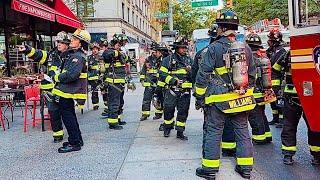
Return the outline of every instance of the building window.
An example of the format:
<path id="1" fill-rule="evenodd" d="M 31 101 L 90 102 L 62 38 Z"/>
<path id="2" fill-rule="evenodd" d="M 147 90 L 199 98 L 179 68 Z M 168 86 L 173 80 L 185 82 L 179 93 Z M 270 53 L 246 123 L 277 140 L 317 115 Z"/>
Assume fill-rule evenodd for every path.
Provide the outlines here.
<path id="1" fill-rule="evenodd" d="M 134 19 L 135 17 L 133 9 L 132 11 L 132 21 L 133 27 L 135 24 L 135 20 Z"/>
<path id="2" fill-rule="evenodd" d="M 136 27 L 138 27 L 139 23 L 138 15 L 136 15 Z"/>
<path id="3" fill-rule="evenodd" d="M 127 21 L 130 22 L 130 10 L 131 9 L 127 8 Z"/>
<path id="4" fill-rule="evenodd" d="M 122 19 L 125 19 L 125 14 L 124 9 L 125 11 L 125 6 L 123 2 L 122 4 Z"/>
<path id="5" fill-rule="evenodd" d="M 80 17 L 94 17 L 94 11 L 93 0 L 87 0 L 85 1 L 81 0 L 77 0 L 76 3 L 77 15 Z"/>

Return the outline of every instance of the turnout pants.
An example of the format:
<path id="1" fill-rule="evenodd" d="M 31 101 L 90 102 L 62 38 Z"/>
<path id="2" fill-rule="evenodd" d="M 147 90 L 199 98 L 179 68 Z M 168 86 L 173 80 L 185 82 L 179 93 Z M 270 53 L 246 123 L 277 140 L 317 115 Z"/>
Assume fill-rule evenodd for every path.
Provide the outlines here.
<path id="1" fill-rule="evenodd" d="M 121 94 L 120 103 L 118 114 L 118 119 L 120 120 L 121 119 L 123 114 L 124 100 L 124 89 Z"/>
<path id="2" fill-rule="evenodd" d="M 286 99 L 284 111 L 284 122 L 283 129 L 281 134 L 282 146 L 282 153 L 283 155 L 287 155 L 294 156 L 297 150 L 297 141 L 296 137 L 297 129 L 298 124 L 303 112 L 302 107 L 295 103 L 291 103 L 288 96 Z M 307 120 L 305 116 L 302 117 L 306 120 L 305 121 L 308 129 L 308 142 L 310 150 L 312 156 L 319 158 L 320 158 L 320 133 L 311 131 Z"/>
<path id="3" fill-rule="evenodd" d="M 91 95 L 92 105 L 95 106 L 99 106 L 99 98 L 98 93 L 99 89 L 97 89 L 98 83 L 98 81 L 96 80 L 90 80 L 89 83 L 91 87 L 92 91 L 92 97 Z"/>
<path id="4" fill-rule="evenodd" d="M 216 107 L 214 106 L 207 106 L 205 111 L 206 117 L 206 127 L 203 132 L 203 153 L 202 166 L 208 168 L 219 170 L 220 162 L 220 147 L 225 121 L 230 121 L 234 129 L 235 139 L 236 143 L 236 147 L 237 165 L 242 169 L 248 170 L 252 170 L 253 160 L 253 148 L 250 137 L 248 127 L 248 113 L 246 112 L 239 113 L 233 114 L 226 114 L 222 112 Z"/>
<path id="5" fill-rule="evenodd" d="M 231 122 L 232 121 L 225 121 L 224 124 L 223 132 L 222 136 L 222 140 L 221 144 L 222 152 L 229 153 L 236 153 L 236 146 L 235 137 L 234 128 Z"/>
<path id="6" fill-rule="evenodd" d="M 191 93 L 190 95 L 190 90 L 186 90 L 182 92 L 178 91 L 175 92 L 171 90 L 166 90 L 164 101 L 164 128 L 168 129 L 172 129 L 174 125 L 174 115 L 176 107 L 177 109 L 177 113 L 176 122 L 175 126 L 177 131 L 183 131 L 185 130 L 186 120 L 187 120 L 190 103 Z"/>
<path id="7" fill-rule="evenodd" d="M 61 118 L 67 130 L 68 134 L 69 135 L 68 140 L 71 145 L 78 145 L 82 139 L 81 133 L 76 115 L 75 111 L 74 100 L 72 99 L 68 99 L 61 97 L 60 98 L 58 103 L 56 103 L 57 107 L 52 113 L 52 122 L 55 123 L 53 127 L 62 129 Z M 53 131 L 57 133 L 56 129 Z"/>
<path id="8" fill-rule="evenodd" d="M 273 121 L 280 122 L 278 121 L 283 121 L 283 114 L 282 109 L 277 106 L 277 101 L 272 102 L 270 103 L 272 111 L 273 119 Z M 278 95 L 281 87 L 279 86 L 272 86 L 273 89 L 276 95 Z"/>
<path id="9" fill-rule="evenodd" d="M 150 116 L 150 108 L 152 99 L 155 92 L 155 88 L 150 86 L 149 87 L 145 87 L 143 99 L 142 108 L 142 115 L 146 116 Z"/>
<path id="10" fill-rule="evenodd" d="M 268 138 L 272 138 L 272 134 L 271 134 L 269 126 L 266 115 L 265 114 L 265 105 L 256 105 L 256 106 L 253 110 L 249 112 L 249 122 L 252 129 L 252 139 L 255 141 L 260 142 L 264 141 Z"/>
<path id="11" fill-rule="evenodd" d="M 105 112 L 107 112 L 108 106 L 108 87 L 109 86 L 105 85 L 101 88 L 102 98 L 103 96 L 104 108 L 105 106 L 104 111 Z"/>
<path id="12" fill-rule="evenodd" d="M 123 98 L 124 88 L 124 84 L 109 84 L 108 87 L 108 116 L 107 121 L 109 125 L 118 125 L 118 121 L 119 113 L 121 109 L 121 106 L 123 106 Z"/>

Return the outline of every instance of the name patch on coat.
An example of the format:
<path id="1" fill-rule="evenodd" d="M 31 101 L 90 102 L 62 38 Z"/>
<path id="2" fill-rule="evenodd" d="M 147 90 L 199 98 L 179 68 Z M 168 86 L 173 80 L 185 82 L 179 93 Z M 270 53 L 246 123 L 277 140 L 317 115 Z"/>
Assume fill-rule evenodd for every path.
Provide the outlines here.
<path id="1" fill-rule="evenodd" d="M 253 97 L 251 96 L 249 97 L 245 97 L 234 100 L 229 101 L 230 110 L 231 109 L 236 108 L 244 106 L 253 104 L 254 100 L 253 102 Z"/>

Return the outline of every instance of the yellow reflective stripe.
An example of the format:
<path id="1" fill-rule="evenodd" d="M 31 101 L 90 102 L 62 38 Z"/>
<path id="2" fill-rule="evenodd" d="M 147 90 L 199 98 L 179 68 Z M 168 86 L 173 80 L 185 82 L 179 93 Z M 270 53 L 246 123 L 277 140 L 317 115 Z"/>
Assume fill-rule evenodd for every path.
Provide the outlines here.
<path id="1" fill-rule="evenodd" d="M 253 94 L 253 89 L 248 89 L 248 90 L 244 95 L 240 95 L 237 93 L 231 92 L 233 93 L 227 93 L 223 94 L 213 95 L 210 96 L 205 98 L 205 103 L 208 104 L 216 102 L 224 102 L 240 98 L 250 96 L 254 95 Z"/>
<path id="2" fill-rule="evenodd" d="M 261 135 L 252 135 L 252 139 L 257 140 L 265 140 L 266 138 L 265 134 Z"/>
<path id="3" fill-rule="evenodd" d="M 253 161 L 253 157 L 241 158 L 237 157 L 237 165 L 249 165 L 247 166 L 252 165 L 253 165 L 254 159 Z"/>
<path id="4" fill-rule="evenodd" d="M 152 69 L 148 70 L 148 73 L 158 73 L 158 70 L 156 69 Z"/>
<path id="5" fill-rule="evenodd" d="M 116 57 L 120 56 L 119 55 L 119 51 L 115 50 L 114 51 L 115 58 Z"/>
<path id="6" fill-rule="evenodd" d="M 318 146 L 313 146 L 309 145 L 310 149 L 310 151 L 316 152 L 320 152 L 320 147 Z"/>
<path id="7" fill-rule="evenodd" d="M 117 62 L 113 64 L 115 67 L 124 67 L 125 65 L 120 62 Z"/>
<path id="8" fill-rule="evenodd" d="M 150 115 L 150 111 L 142 111 L 142 114 L 145 115 Z"/>
<path id="9" fill-rule="evenodd" d="M 160 67 L 160 71 L 167 73 L 168 73 L 168 69 L 166 67 L 162 66 Z"/>
<path id="10" fill-rule="evenodd" d="M 167 84 L 165 82 L 159 81 L 157 82 L 157 86 L 162 87 L 163 87 Z"/>
<path id="11" fill-rule="evenodd" d="M 281 83 L 280 79 L 276 79 L 278 80 L 272 80 L 272 86 L 277 86 L 281 85 Z"/>
<path id="12" fill-rule="evenodd" d="M 173 123 L 173 119 L 169 120 L 164 120 L 164 124 L 165 124 L 169 125 Z"/>
<path id="13" fill-rule="evenodd" d="M 272 114 L 278 114 L 279 113 L 278 110 L 272 110 Z"/>
<path id="14" fill-rule="evenodd" d="M 61 97 L 67 98 L 78 99 L 87 99 L 87 94 L 82 94 L 80 93 L 74 94 L 62 92 L 61 90 L 54 88 L 53 87 L 52 93 Z"/>
<path id="15" fill-rule="evenodd" d="M 281 149 L 283 150 L 292 151 L 297 151 L 297 147 L 296 146 L 292 146 L 288 147 L 284 145 L 283 144 Z"/>
<path id="16" fill-rule="evenodd" d="M 118 114 L 118 119 L 121 119 L 122 118 L 122 114 L 120 114 L 119 116 Z"/>
<path id="17" fill-rule="evenodd" d="M 177 121 L 176 124 L 176 126 L 185 127 L 186 123 L 184 122 Z"/>
<path id="18" fill-rule="evenodd" d="M 189 83 L 185 82 L 187 83 L 182 83 L 181 87 L 184 88 L 192 88 L 192 83 Z"/>
<path id="19" fill-rule="evenodd" d="M 208 88 L 205 88 L 195 87 L 195 90 L 196 94 L 200 95 L 204 95 L 207 89 Z"/>
<path id="20" fill-rule="evenodd" d="M 41 51 L 42 53 L 42 57 L 40 61 L 39 62 L 40 64 L 44 64 L 47 58 L 47 52 L 45 51 Z"/>
<path id="21" fill-rule="evenodd" d="M 81 110 L 84 109 L 85 106 L 83 105 L 78 105 L 80 104 L 76 105 L 77 108 Z"/>
<path id="22" fill-rule="evenodd" d="M 223 110 L 224 113 L 235 113 L 240 112 L 247 111 L 251 110 L 255 108 L 256 104 L 250 104 L 252 105 L 248 105 L 236 108 L 231 109 Z"/>
<path id="23" fill-rule="evenodd" d="M 146 76 L 144 75 L 140 75 L 140 79 L 145 79 Z"/>
<path id="24" fill-rule="evenodd" d="M 36 52 L 35 48 L 32 48 L 30 52 L 26 55 L 28 58 L 32 57 L 35 53 Z"/>
<path id="25" fill-rule="evenodd" d="M 170 72 L 172 73 L 170 74 L 185 74 L 189 73 L 185 70 L 187 69 L 179 69 L 175 71 Z"/>
<path id="26" fill-rule="evenodd" d="M 110 67 L 110 63 L 106 63 L 104 64 L 105 68 L 109 68 Z"/>
<path id="27" fill-rule="evenodd" d="M 79 77 L 79 78 L 86 79 L 88 76 L 88 74 L 86 73 L 81 73 Z"/>
<path id="28" fill-rule="evenodd" d="M 54 77 L 54 81 L 56 82 L 60 82 L 59 79 L 59 74 L 55 74 Z"/>
<path id="29" fill-rule="evenodd" d="M 92 66 L 91 69 L 95 70 L 99 70 L 99 65 L 94 65 L 96 66 Z"/>
<path id="30" fill-rule="evenodd" d="M 118 79 L 106 78 L 106 81 L 110 83 L 125 83 L 125 79 Z"/>
<path id="31" fill-rule="evenodd" d="M 56 66 L 51 66 L 49 69 L 49 71 L 55 71 L 59 68 Z"/>
<path id="32" fill-rule="evenodd" d="M 53 135 L 54 137 L 59 136 L 63 136 L 64 135 L 64 131 L 63 130 L 59 130 L 61 131 L 53 132 Z"/>
<path id="33" fill-rule="evenodd" d="M 287 85 L 286 84 L 284 91 L 284 92 L 293 94 L 297 94 L 296 88 L 294 86 L 293 89 L 289 89 Z"/>
<path id="34" fill-rule="evenodd" d="M 220 165 L 220 160 L 218 160 L 220 159 L 216 160 L 202 159 L 202 164 L 204 167 L 213 168 L 218 168 Z"/>
<path id="35" fill-rule="evenodd" d="M 115 124 L 118 123 L 118 118 L 109 118 L 108 117 L 107 122 L 111 124 Z"/>
<path id="36" fill-rule="evenodd" d="M 143 85 L 145 87 L 150 87 L 151 85 L 151 83 L 149 82 L 144 82 Z"/>
<path id="37" fill-rule="evenodd" d="M 92 76 L 94 77 L 89 77 L 88 80 L 98 80 L 99 78 L 99 76 Z"/>
<path id="38" fill-rule="evenodd" d="M 262 93 L 255 93 L 253 94 L 254 98 L 260 98 L 264 97 L 264 94 Z"/>
<path id="39" fill-rule="evenodd" d="M 48 84 L 40 84 L 40 89 L 52 89 L 54 86 L 54 84 L 52 83 Z"/>
<path id="40" fill-rule="evenodd" d="M 221 75 L 228 73 L 228 71 L 226 67 L 218 67 L 220 68 L 215 68 L 215 72 L 214 70 L 213 73 L 214 75 L 216 70 L 218 74 Z"/>
<path id="41" fill-rule="evenodd" d="M 165 81 L 168 85 L 173 77 L 169 75 L 165 78 Z"/>
<path id="42" fill-rule="evenodd" d="M 235 149 L 236 147 L 236 143 L 234 142 L 221 142 L 221 147 L 224 149 Z"/>
<path id="43" fill-rule="evenodd" d="M 276 63 L 271 67 L 274 69 L 278 71 L 281 71 L 282 67 L 282 66 L 277 63 Z"/>
<path id="44" fill-rule="evenodd" d="M 155 113 L 163 113 L 163 110 L 155 110 Z"/>
<path id="45" fill-rule="evenodd" d="M 265 137 L 272 137 L 272 133 L 270 132 L 265 132 Z"/>
<path id="46" fill-rule="evenodd" d="M 284 117 L 283 114 L 279 114 L 279 118 L 283 118 Z"/>

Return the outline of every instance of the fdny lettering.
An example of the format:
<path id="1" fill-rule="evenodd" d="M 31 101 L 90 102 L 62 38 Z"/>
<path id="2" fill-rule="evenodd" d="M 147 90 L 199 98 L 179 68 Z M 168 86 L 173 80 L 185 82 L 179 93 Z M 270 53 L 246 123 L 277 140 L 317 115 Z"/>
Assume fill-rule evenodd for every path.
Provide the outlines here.
<path id="1" fill-rule="evenodd" d="M 237 108 L 239 107 L 248 105 L 253 104 L 252 98 L 250 97 L 245 97 L 243 98 L 242 98 L 230 101 L 229 102 L 230 109 Z"/>

